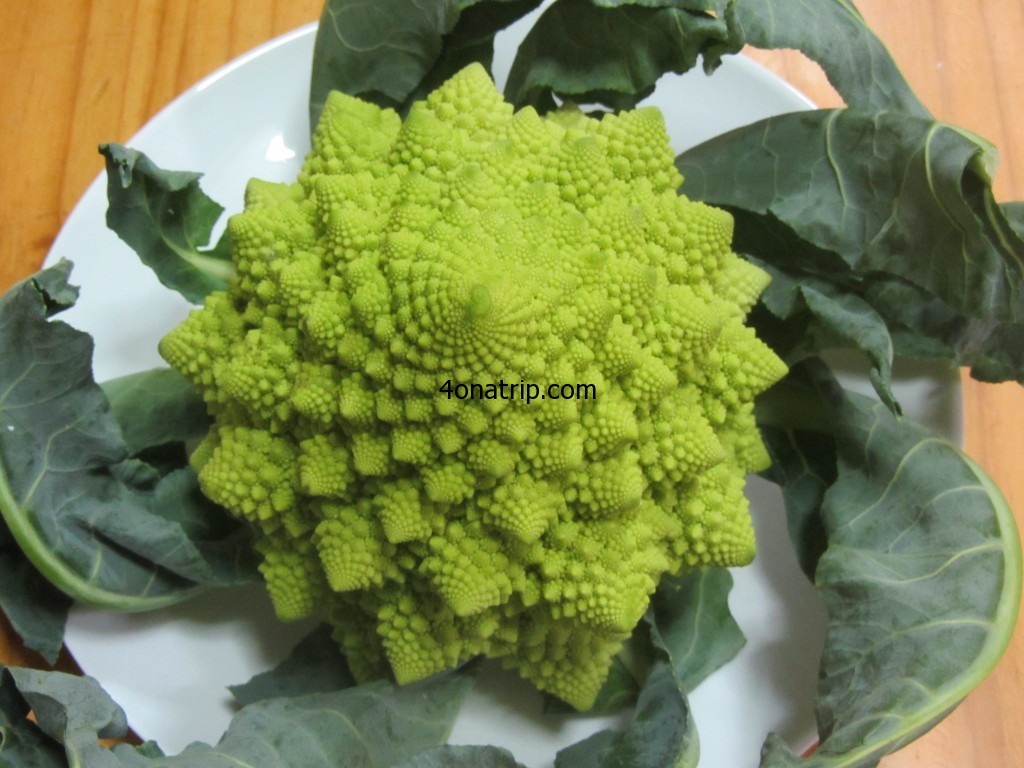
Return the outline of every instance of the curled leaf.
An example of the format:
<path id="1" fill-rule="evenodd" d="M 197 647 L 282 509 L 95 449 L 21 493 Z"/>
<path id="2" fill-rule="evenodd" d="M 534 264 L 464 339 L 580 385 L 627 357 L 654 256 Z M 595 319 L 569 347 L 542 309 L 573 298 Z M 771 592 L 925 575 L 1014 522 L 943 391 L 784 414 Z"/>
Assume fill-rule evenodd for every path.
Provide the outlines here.
<path id="1" fill-rule="evenodd" d="M 163 284 L 180 293 L 190 302 L 200 303 L 209 292 L 225 288 L 234 270 L 225 238 L 207 249 L 213 228 L 224 209 L 204 193 L 199 186 L 200 174 L 182 171 L 170 171 L 160 168 L 145 154 L 118 144 L 101 144 L 100 151 L 106 160 L 108 208 L 107 226 L 136 252 L 142 262 L 152 269 Z"/>
<path id="2" fill-rule="evenodd" d="M 1009 642 L 1021 600 L 1021 552 L 1012 511 L 989 477 L 954 446 L 907 419 L 896 416 L 874 399 L 841 392 L 829 378 L 815 374 L 837 451 L 837 479 L 824 495 L 820 514 L 829 545 L 816 565 L 816 584 L 824 599 L 829 621 L 816 709 L 822 745 L 811 759 L 796 761 L 776 738 L 769 741 L 762 766 L 870 766 L 924 732 L 954 708 L 994 666 Z"/>
<path id="3" fill-rule="evenodd" d="M 897 111 L 920 116 L 929 116 L 928 111 L 913 92 L 882 42 L 869 27 L 852 2 L 844 0 L 736 0 L 734 11 L 736 24 L 749 44 L 762 49 L 796 48 L 822 67 L 831 83 L 850 106 L 861 109 Z"/>
<path id="4" fill-rule="evenodd" d="M 555 96 L 582 104 L 599 103 L 615 109 L 629 109 L 653 91 L 656 82 L 665 72 L 684 73 L 702 61 L 706 71 L 713 71 L 726 53 L 735 53 L 742 45 L 726 11 L 729 4 L 681 2 L 650 0 L 643 2 L 593 2 L 589 0 L 558 0 L 545 11 L 519 47 L 506 87 L 506 95 L 515 106 L 531 105 L 543 112 L 555 107 Z"/>

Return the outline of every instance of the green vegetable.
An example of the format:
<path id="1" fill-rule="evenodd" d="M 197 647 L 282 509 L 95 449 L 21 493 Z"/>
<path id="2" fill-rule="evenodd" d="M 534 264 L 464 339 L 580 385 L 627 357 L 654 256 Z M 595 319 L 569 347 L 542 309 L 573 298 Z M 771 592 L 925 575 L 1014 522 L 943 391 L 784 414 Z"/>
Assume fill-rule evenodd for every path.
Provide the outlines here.
<path id="1" fill-rule="evenodd" d="M 500 657 L 542 688 L 585 710 L 593 704 L 615 653 L 643 615 L 661 574 L 696 565 L 743 565 L 754 555 L 753 536 L 742 490 L 745 475 L 767 462 L 752 416 L 753 397 L 781 376 L 784 367 L 742 322 L 765 282 L 763 273 L 730 253 L 730 218 L 681 198 L 660 114 L 641 109 L 596 121 L 568 109 L 545 121 L 530 107 L 513 114 L 481 67 L 471 65 L 411 109 L 404 123 L 392 112 L 337 93 L 329 99 L 297 184 L 250 183 L 245 210 L 228 224 L 237 272 L 227 292 L 217 292 L 160 343 L 161 353 L 195 385 L 209 405 L 215 427 L 193 457 L 204 493 L 258 529 L 263 573 L 279 616 L 289 620 L 317 611 L 332 622 L 358 679 L 371 679 L 389 667 L 400 683 L 420 679 L 480 654 Z M 500 398 L 463 402 L 443 394 L 446 384 L 518 383 L 543 379 L 594 384 L 596 400 Z"/>
<path id="2" fill-rule="evenodd" d="M 41 575 L 24 553 L 12 535 L 4 527 L 0 541 L 0 609 L 14 631 L 27 647 L 37 652 L 49 663 L 55 663 L 62 647 L 66 621 L 72 600 Z"/>
<path id="3" fill-rule="evenodd" d="M 647 620 L 650 625 L 653 645 L 666 656 L 681 691 L 692 691 L 708 676 L 735 656 L 744 646 L 746 639 L 730 613 L 726 602 L 734 581 L 727 569 L 716 568 L 699 570 L 663 579 L 652 600 Z"/>

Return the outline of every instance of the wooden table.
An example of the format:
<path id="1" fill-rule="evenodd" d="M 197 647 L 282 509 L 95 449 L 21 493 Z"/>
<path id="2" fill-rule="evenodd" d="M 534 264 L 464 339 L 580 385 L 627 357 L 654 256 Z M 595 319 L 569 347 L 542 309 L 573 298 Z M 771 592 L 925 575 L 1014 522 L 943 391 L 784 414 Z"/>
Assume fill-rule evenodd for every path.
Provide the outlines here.
<path id="1" fill-rule="evenodd" d="M 95 147 L 102 141 L 126 141 L 164 104 L 217 67 L 259 43 L 317 18 L 322 0 L 33 0 L 4 0 L 0 5 L 0 126 L 4 149 L 3 182 L 0 191 L 0 290 L 37 269 L 66 216 L 103 165 Z M 969 128 L 993 141 L 1003 152 L 995 187 L 999 200 L 1024 199 L 1024 122 L 1018 109 L 1024 102 L 1024 69 L 1018 63 L 1024 44 L 1024 3 L 1019 0 L 857 0 L 857 6 L 890 49 L 917 93 L 938 118 Z M 1024 760 L 1024 667 L 1024 631 L 1018 631 L 1011 649 L 992 676 L 932 733 L 882 763 L 887 768 L 956 768 L 1021 765 Z M 992 474 L 1024 522 L 1024 479 L 1017 468 L 1017 438 L 1024 426 L 1024 390 L 1015 385 L 990 386 L 965 380 L 966 450 Z M 792 55 L 758 53 L 757 57 L 824 106 L 840 103 L 816 66 Z M 0 657 L 12 664 L 33 660 L 8 639 L 0 643 Z"/>

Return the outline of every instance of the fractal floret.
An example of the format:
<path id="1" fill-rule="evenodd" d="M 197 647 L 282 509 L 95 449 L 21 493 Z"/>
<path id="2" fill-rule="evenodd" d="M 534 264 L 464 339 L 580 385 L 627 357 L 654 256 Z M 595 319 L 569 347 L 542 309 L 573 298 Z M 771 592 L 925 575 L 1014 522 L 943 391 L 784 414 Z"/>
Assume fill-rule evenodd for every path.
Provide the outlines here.
<path id="1" fill-rule="evenodd" d="M 214 426 L 192 458 L 206 495 L 256 528 L 266 586 L 281 619 L 320 616 L 331 623 L 358 679 L 390 674 L 400 683 L 422 678 L 480 655 L 499 659 L 541 688 L 584 710 L 593 703 L 615 654 L 642 617 L 661 576 L 685 568 L 749 563 L 755 546 L 743 487 L 745 475 L 768 463 L 753 417 L 753 398 L 785 373 L 782 364 L 743 322 L 768 279 L 730 250 L 732 220 L 726 212 L 683 198 L 661 114 L 651 107 L 595 119 L 567 107 L 543 118 L 530 108 L 513 111 L 480 65 L 472 65 L 411 107 L 406 118 L 349 96 L 331 94 L 296 183 L 249 182 L 244 211 L 228 222 L 235 272 L 228 290 L 214 293 L 160 344 L 165 359 L 189 378 L 207 402 Z M 586 385 L 587 397 L 561 397 L 565 384 Z M 538 397 L 511 396 L 533 382 Z"/>

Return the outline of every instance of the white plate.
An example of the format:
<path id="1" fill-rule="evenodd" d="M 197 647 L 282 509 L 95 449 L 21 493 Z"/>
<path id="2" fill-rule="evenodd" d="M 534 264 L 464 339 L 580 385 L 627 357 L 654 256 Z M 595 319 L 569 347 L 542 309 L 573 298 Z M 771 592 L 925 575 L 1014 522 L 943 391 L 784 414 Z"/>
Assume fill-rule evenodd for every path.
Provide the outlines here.
<path id="1" fill-rule="evenodd" d="M 226 685 L 243 682 L 278 661 L 310 626 L 277 624 L 260 590 L 215 593 L 187 604 L 144 615 L 120 615 L 75 608 L 68 623 L 66 642 L 75 659 L 125 708 L 132 728 L 173 755 L 193 740 L 216 742 L 233 712 Z M 703 767 L 754 768 L 766 733 L 778 731 L 799 751 L 816 739 L 812 706 L 825 614 L 814 591 L 797 568 L 786 533 L 782 501 L 773 486 L 756 481 L 749 486 L 760 550 L 753 565 L 736 571 L 731 606 L 749 641 L 743 652 L 693 692 L 691 702 L 701 741 Z M 277 181 L 291 180 L 308 145 L 307 96 L 314 27 L 308 26 L 275 40 L 232 62 L 170 104 L 129 142 L 166 168 L 203 171 L 203 189 L 233 212 L 241 208 L 243 185 L 251 175 Z M 72 280 L 83 287 L 80 303 L 63 317 L 96 338 L 95 373 L 98 381 L 161 364 L 154 342 L 185 315 L 189 305 L 164 288 L 104 224 L 105 182 L 101 177 L 90 186 L 54 243 L 47 263 L 64 256 L 76 262 Z M 773 114 L 807 108 L 808 100 L 748 59 L 736 57 L 709 79 L 700 73 L 666 78 L 652 102 L 663 108 L 677 151 L 724 131 Z M 616 720 L 540 717 L 538 696 L 507 673 L 497 673 L 475 691 L 455 726 L 452 742 L 501 744 L 530 768 L 550 765 L 555 751 Z M 910 412 L 946 434 L 956 434 L 959 424 L 959 395 L 954 377 L 905 376 L 898 391 Z M 494 66 L 500 81 L 506 73 L 523 24 L 501 36 Z"/>

